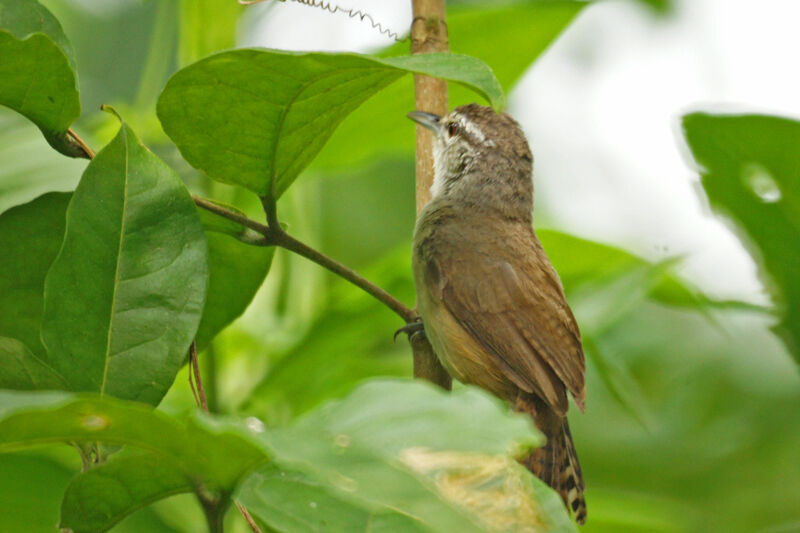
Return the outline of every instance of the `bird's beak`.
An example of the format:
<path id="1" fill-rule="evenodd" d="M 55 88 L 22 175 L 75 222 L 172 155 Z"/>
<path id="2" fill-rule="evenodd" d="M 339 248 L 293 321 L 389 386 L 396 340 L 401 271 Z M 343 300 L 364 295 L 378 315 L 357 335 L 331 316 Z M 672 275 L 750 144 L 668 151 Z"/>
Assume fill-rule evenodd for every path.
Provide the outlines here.
<path id="1" fill-rule="evenodd" d="M 439 125 L 441 118 L 440 116 L 430 113 L 419 111 L 414 111 L 407 114 L 407 117 L 419 124 L 438 133 Z"/>

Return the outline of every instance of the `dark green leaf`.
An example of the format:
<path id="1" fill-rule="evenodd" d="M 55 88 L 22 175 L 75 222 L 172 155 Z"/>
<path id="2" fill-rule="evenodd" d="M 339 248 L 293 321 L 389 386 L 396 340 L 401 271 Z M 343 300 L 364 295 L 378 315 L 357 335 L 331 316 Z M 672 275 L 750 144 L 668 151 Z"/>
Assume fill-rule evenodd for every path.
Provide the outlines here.
<path id="1" fill-rule="evenodd" d="M 683 125 L 687 141 L 700 168 L 703 186 L 713 207 L 728 216 L 745 235 L 745 240 L 756 260 L 761 266 L 782 315 L 782 320 L 776 329 L 795 358 L 800 363 L 800 246 L 800 172 L 800 122 L 776 117 L 748 115 L 744 116 L 715 116 L 698 113 L 684 117 Z"/>
<path id="2" fill-rule="evenodd" d="M 12 208 L 0 215 L 0 303 L 0 335 L 17 339 L 23 342 L 31 352 L 41 359 L 46 359 L 46 352 L 40 340 L 40 332 L 45 276 L 60 248 L 64 234 L 66 211 L 71 195 L 67 193 L 48 193 L 26 204 Z"/>
<path id="3" fill-rule="evenodd" d="M 208 292 L 204 312 L 196 336 L 198 349 L 202 350 L 221 330 L 244 312 L 254 297 L 268 273 L 274 253 L 274 247 L 257 246 L 245 244 L 226 234 L 207 230 L 209 277 Z"/>
<path id="4" fill-rule="evenodd" d="M 49 11 L 34 0 L 4 0 L 0 8 L 0 67 L 0 104 L 7 106 L 26 116 L 39 127 L 50 144 L 65 155 L 80 156 L 83 151 L 65 136 L 69 126 L 80 114 L 80 103 L 72 48 L 58 22 Z"/>
<path id="5" fill-rule="evenodd" d="M 64 389 L 66 385 L 65 381 L 45 362 L 36 356 L 21 342 L 15 339 L 0 336 L 0 389 L 28 390 L 35 389 L 43 390 Z"/>
<path id="6" fill-rule="evenodd" d="M 151 503 L 175 494 L 192 492 L 194 488 L 183 472 L 178 469 L 169 457 L 143 451 L 123 452 L 112 456 L 106 463 L 76 476 L 67 487 L 62 501 L 60 527 L 69 529 L 75 533 L 91 533 L 105 531 L 129 514 Z"/>
<path id="7" fill-rule="evenodd" d="M 420 72 L 444 76 L 465 84 L 498 104 L 503 94 L 488 66 L 473 58 L 451 54 L 438 54 L 424 58 L 406 56 L 385 59 L 349 54 L 296 53 L 261 50 L 236 50 L 212 56 L 181 70 L 170 79 L 158 102 L 158 114 L 165 131 L 177 145 L 188 162 L 218 181 L 240 185 L 262 195 L 280 196 L 316 155 L 342 120 L 368 98 L 408 72 Z M 380 129 L 381 124 L 373 123 L 371 128 Z"/>
<path id="8" fill-rule="evenodd" d="M 72 390 L 96 392 L 156 404 L 171 385 L 197 329 L 205 300 L 207 277 L 207 262 L 205 237 L 192 200 L 180 180 L 163 162 L 141 145 L 132 131 L 123 123 L 115 139 L 92 160 L 70 202 L 64 243 L 46 278 L 42 334 L 51 366 L 66 379 Z"/>

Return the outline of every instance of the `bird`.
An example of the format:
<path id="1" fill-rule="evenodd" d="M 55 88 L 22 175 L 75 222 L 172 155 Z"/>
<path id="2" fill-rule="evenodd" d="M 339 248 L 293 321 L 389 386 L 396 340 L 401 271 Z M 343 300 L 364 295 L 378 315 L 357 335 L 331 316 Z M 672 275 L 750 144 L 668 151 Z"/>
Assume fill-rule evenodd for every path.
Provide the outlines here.
<path id="1" fill-rule="evenodd" d="M 578 524 L 586 521 L 585 484 L 567 419 L 569 393 L 582 413 L 585 408 L 585 360 L 578 325 L 568 305 L 563 286 L 533 228 L 533 156 L 520 125 L 509 115 L 475 103 L 457 107 L 444 116 L 413 110 L 407 117 L 433 131 L 434 176 L 430 200 L 418 215 L 414 231 L 413 268 L 421 327 L 445 369 L 460 382 L 476 385 L 507 401 L 514 410 L 530 414 L 547 443 L 519 462 L 558 493 Z"/>

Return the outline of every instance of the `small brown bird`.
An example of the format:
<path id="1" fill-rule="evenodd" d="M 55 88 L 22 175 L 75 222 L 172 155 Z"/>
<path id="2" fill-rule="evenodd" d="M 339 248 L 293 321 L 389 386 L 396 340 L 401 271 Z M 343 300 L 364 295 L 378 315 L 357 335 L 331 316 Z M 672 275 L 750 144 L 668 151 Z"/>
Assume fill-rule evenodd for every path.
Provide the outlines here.
<path id="1" fill-rule="evenodd" d="M 533 194 L 531 150 L 518 123 L 509 116 L 476 104 L 458 107 L 444 117 L 417 111 L 408 114 L 409 118 L 434 131 L 434 181 L 431 189 L 432 199 L 419 214 L 414 234 L 413 261 L 418 307 L 427 337 L 446 370 L 461 382 L 478 385 L 509 402 L 518 411 L 529 413 L 547 440 L 546 446 L 535 450 L 522 464 L 559 493 L 579 524 L 586 522 L 585 486 L 566 417 L 569 391 L 580 409 L 585 409 L 585 362 L 578 326 L 566 301 L 563 287 L 532 227 Z"/>

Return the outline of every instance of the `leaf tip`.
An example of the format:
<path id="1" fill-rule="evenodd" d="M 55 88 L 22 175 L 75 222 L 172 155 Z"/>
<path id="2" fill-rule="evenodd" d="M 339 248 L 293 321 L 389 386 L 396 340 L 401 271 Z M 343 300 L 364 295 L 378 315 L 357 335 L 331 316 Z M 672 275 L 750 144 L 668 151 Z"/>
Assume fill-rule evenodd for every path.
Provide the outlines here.
<path id="1" fill-rule="evenodd" d="M 107 112 L 115 116 L 120 122 L 124 122 L 122 118 L 115 108 L 107 104 L 101 104 L 100 108 L 101 110 L 102 111 Z"/>

